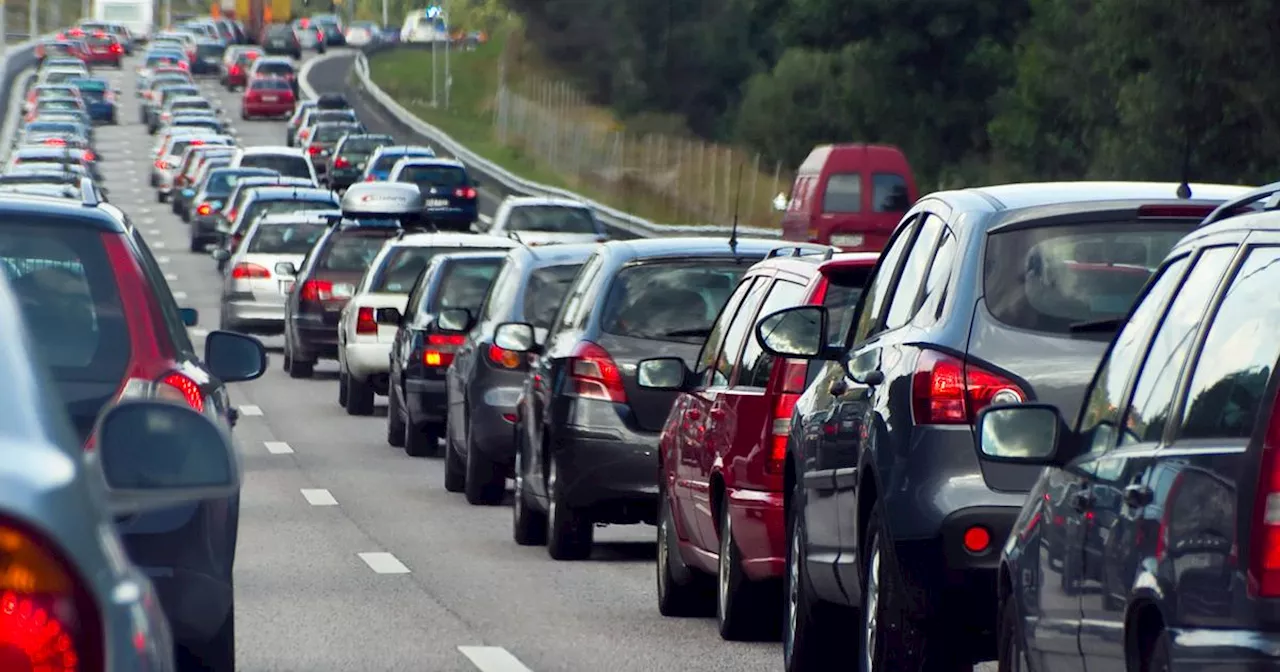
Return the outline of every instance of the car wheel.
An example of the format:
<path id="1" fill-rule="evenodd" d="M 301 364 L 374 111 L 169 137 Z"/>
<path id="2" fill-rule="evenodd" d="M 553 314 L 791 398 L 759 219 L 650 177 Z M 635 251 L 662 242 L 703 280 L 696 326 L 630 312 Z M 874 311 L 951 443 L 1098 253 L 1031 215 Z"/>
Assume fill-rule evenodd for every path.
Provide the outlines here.
<path id="1" fill-rule="evenodd" d="M 201 240 L 193 234 L 190 238 L 189 243 L 189 251 L 193 253 L 200 253 L 204 251 L 204 245 L 202 240 Z"/>
<path id="2" fill-rule="evenodd" d="M 999 672 L 1028 672 L 1029 668 L 1024 640 L 1021 631 L 1015 597 L 1011 590 L 1000 607 L 998 619 L 999 629 L 997 636 L 998 666 Z"/>
<path id="3" fill-rule="evenodd" d="M 808 575 L 807 554 L 807 537 L 804 519 L 798 497 L 793 497 L 787 516 L 787 549 L 784 579 L 783 640 L 784 669 L 788 672 L 809 672 L 827 669 L 830 660 L 836 660 L 848 654 L 843 649 L 856 623 L 848 610 L 820 599 L 815 595 Z"/>
<path id="4" fill-rule="evenodd" d="M 660 483 L 657 535 L 656 590 L 659 612 L 665 617 L 703 617 L 713 612 L 714 604 L 709 575 L 687 567 L 680 555 L 677 534 L 669 500 L 664 487 Z"/>
<path id="5" fill-rule="evenodd" d="M 393 447 L 404 447 L 406 442 L 406 424 L 403 419 L 394 383 L 390 383 L 388 391 L 387 432 L 387 443 Z"/>
<path id="6" fill-rule="evenodd" d="M 165 203 L 167 200 L 167 195 L 162 192 L 158 191 L 156 197 L 158 203 Z"/>
<path id="7" fill-rule="evenodd" d="M 558 461 L 552 456 L 548 481 L 548 553 L 553 559 L 562 561 L 583 560 L 590 556 L 593 544 L 594 525 L 585 511 L 572 508 L 563 501 L 564 496 L 560 490 Z"/>
<path id="8" fill-rule="evenodd" d="M 444 450 L 445 455 L 444 476 L 444 486 L 446 491 L 456 493 L 464 491 L 466 483 L 466 464 L 447 438 Z"/>
<path id="9" fill-rule="evenodd" d="M 475 505 L 490 506 L 502 503 L 505 493 L 505 476 L 491 458 L 482 450 L 477 447 L 473 441 L 474 429 L 469 427 L 466 436 L 467 449 L 464 494 L 469 504 Z"/>
<path id="10" fill-rule="evenodd" d="M 439 448 L 439 440 L 440 432 L 433 424 L 422 428 L 415 427 L 406 416 L 405 427 L 404 450 L 409 457 L 431 457 L 437 455 Z"/>
<path id="11" fill-rule="evenodd" d="M 291 372 L 292 364 L 292 355 L 289 343 L 289 338 L 286 330 L 285 341 L 282 357 L 282 370 L 287 373 Z"/>
<path id="12" fill-rule="evenodd" d="M 1143 658 L 1140 662 L 1140 672 L 1169 672 L 1171 668 L 1171 645 L 1169 635 L 1167 631 L 1162 630 L 1158 636 L 1142 654 Z"/>
<path id="13" fill-rule="evenodd" d="M 234 610 L 227 615 L 223 624 L 213 638 L 195 647 L 185 647 L 185 656 L 179 655 L 179 669 L 216 670 L 220 672 L 235 672 L 235 643 Z"/>
<path id="14" fill-rule="evenodd" d="M 717 625 L 722 639 L 729 641 L 742 641 L 759 640 L 769 637 L 779 623 L 774 617 L 780 615 L 780 609 L 773 608 L 777 594 L 774 583 L 769 581 L 754 582 L 744 574 L 742 556 L 733 533 L 732 517 L 728 503 L 721 504 L 719 528 L 720 538 L 719 557 L 717 573 L 716 610 Z"/>
<path id="15" fill-rule="evenodd" d="M 367 379 L 356 377 L 347 372 L 346 379 L 346 408 L 348 415 L 357 416 L 367 416 L 372 415 L 374 408 L 374 389 Z"/>
<path id="16" fill-rule="evenodd" d="M 316 362 L 314 360 L 308 361 L 299 359 L 295 353 L 290 362 L 289 372 L 290 378 L 299 379 L 311 378 L 314 373 L 314 367 Z"/>
<path id="17" fill-rule="evenodd" d="M 514 472 L 515 483 L 512 508 L 513 518 L 512 536 L 516 544 L 524 546 L 542 545 L 546 543 L 547 535 L 547 519 L 546 514 L 529 506 L 530 495 L 527 490 L 523 462 L 523 450 L 519 431 L 517 431 Z"/>
<path id="18" fill-rule="evenodd" d="M 347 405 L 348 395 L 348 391 L 349 389 L 347 383 L 348 374 L 344 371 L 340 371 L 338 385 L 338 405 L 345 409 Z"/>

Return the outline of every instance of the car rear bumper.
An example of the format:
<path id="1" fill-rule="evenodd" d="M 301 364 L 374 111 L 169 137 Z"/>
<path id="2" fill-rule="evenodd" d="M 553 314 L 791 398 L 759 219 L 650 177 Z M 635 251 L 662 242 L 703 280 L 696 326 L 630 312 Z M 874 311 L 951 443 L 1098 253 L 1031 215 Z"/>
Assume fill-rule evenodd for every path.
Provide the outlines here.
<path id="1" fill-rule="evenodd" d="M 478 210 L 475 206 L 468 208 L 453 208 L 427 209 L 424 213 L 424 217 L 429 221 L 447 224 L 469 225 L 477 220 L 478 216 Z"/>
<path id="2" fill-rule="evenodd" d="M 294 103 L 244 103 L 241 108 L 245 114 L 251 116 L 281 116 L 292 115 L 294 108 Z"/>
<path id="3" fill-rule="evenodd" d="M 593 427 L 565 424 L 554 430 L 552 451 L 558 467 L 559 490 L 565 504 L 575 508 L 602 509 L 651 524 L 655 519 L 658 490 L 658 452 L 659 434 L 636 432 L 619 424 L 614 427 Z"/>
<path id="4" fill-rule="evenodd" d="M 447 401 L 446 382 L 443 378 L 438 380 L 417 378 L 410 378 L 405 380 L 405 395 L 406 409 L 410 423 L 415 426 L 420 426 L 428 424 L 443 424 L 447 416 Z"/>
<path id="5" fill-rule="evenodd" d="M 743 558 L 743 569 L 750 579 L 757 580 L 782 577 L 785 567 L 785 528 L 784 497 L 781 492 L 739 489 L 729 489 L 728 494 L 729 514 L 732 518 L 733 534 Z"/>
<path id="6" fill-rule="evenodd" d="M 518 387 L 494 387 L 483 391 L 481 398 L 473 401 L 470 408 L 470 447 L 482 452 L 495 463 L 509 469 L 513 466 L 515 449 L 514 430 L 515 404 L 522 390 Z"/>
<path id="7" fill-rule="evenodd" d="M 337 326 L 315 326 L 297 324 L 295 330 L 297 340 L 295 344 L 299 347 L 299 351 L 295 351 L 295 357 L 299 359 L 325 359 L 334 360 L 338 359 Z"/>
<path id="8" fill-rule="evenodd" d="M 251 300 L 231 300 L 225 302 L 226 315 L 229 321 L 242 323 L 255 322 L 273 325 L 278 329 L 282 329 L 285 315 L 285 308 L 282 303 L 266 302 Z"/>
<path id="9" fill-rule="evenodd" d="M 384 376 L 390 371 L 390 353 L 391 345 L 387 343 L 347 343 L 344 350 L 343 354 L 348 374 L 359 379 L 368 378 L 380 374 Z"/>

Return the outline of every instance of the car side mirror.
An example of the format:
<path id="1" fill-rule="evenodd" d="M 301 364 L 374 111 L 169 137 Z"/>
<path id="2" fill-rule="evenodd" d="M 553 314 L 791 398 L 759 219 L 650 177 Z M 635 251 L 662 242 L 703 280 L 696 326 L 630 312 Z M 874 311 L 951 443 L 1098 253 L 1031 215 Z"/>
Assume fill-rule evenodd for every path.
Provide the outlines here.
<path id="1" fill-rule="evenodd" d="M 218 248 L 212 249 L 211 255 L 214 260 L 221 262 L 229 260 L 231 255 L 229 251 L 224 248 Z"/>
<path id="2" fill-rule="evenodd" d="M 267 370 L 267 354 L 264 346 L 257 338 L 234 332 L 217 330 L 211 332 L 206 336 L 204 362 L 213 375 L 224 382 L 239 382 L 253 380 L 260 377 Z"/>
<path id="3" fill-rule="evenodd" d="M 95 429 L 96 450 L 89 452 L 87 459 L 98 461 L 104 479 L 110 507 L 115 514 L 127 514 L 163 508 L 185 502 L 232 497 L 238 492 L 240 485 L 239 465 L 230 437 L 209 418 L 185 405 L 163 400 L 134 400 L 121 402 L 102 415 Z"/>
<path id="4" fill-rule="evenodd" d="M 293 263 L 294 262 L 279 262 L 274 265 L 274 270 L 277 275 L 291 277 L 297 275 L 297 269 Z"/>
<path id="5" fill-rule="evenodd" d="M 664 357 L 643 360 L 637 363 L 637 384 L 643 388 L 658 390 L 683 391 L 687 389 L 690 373 L 683 360 L 675 357 Z"/>
<path id="6" fill-rule="evenodd" d="M 376 323 L 380 325 L 395 326 L 400 326 L 404 318 L 398 308 L 391 307 L 381 308 L 376 310 L 374 315 Z"/>
<path id="7" fill-rule="evenodd" d="M 1074 441 L 1066 440 L 1072 433 L 1067 427 L 1057 407 L 1047 404 L 1026 403 L 990 406 L 979 413 L 976 424 L 978 437 L 977 449 L 982 460 L 991 462 L 1037 466 L 1064 467 L 1074 456 Z"/>
<path id="8" fill-rule="evenodd" d="M 192 327 L 197 325 L 199 317 L 197 310 L 192 308 L 180 308 L 179 311 L 184 326 Z"/>
<path id="9" fill-rule="evenodd" d="M 535 353 L 540 349 L 537 343 L 535 329 L 531 324 L 518 322 L 501 323 L 495 330 L 493 342 L 498 348 L 524 353 Z"/>
<path id="10" fill-rule="evenodd" d="M 777 357 L 804 359 L 822 359 L 829 358 L 829 351 L 825 346 L 828 318 L 828 312 L 824 306 L 803 305 L 783 309 L 767 316 L 759 321 L 756 326 L 756 336 L 764 350 Z"/>
<path id="11" fill-rule="evenodd" d="M 463 308 L 449 308 L 441 310 L 436 319 L 436 326 L 441 330 L 447 332 L 462 333 L 468 331 L 474 322 L 470 311 Z"/>

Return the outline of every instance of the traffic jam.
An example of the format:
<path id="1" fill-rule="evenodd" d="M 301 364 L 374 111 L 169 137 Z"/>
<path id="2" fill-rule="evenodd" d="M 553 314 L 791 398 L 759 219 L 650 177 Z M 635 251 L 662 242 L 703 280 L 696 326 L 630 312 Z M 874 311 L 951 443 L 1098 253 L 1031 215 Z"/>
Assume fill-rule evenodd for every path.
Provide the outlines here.
<path id="1" fill-rule="evenodd" d="M 488 671 L 709 669 L 1094 671 L 1249 670 L 1280 666 L 1280 299 L 1280 186 L 1074 181 L 999 185 L 917 195 L 909 176 L 877 181 L 846 168 L 858 145 L 816 147 L 783 208 L 788 227 L 831 227 L 822 203 L 851 195 L 872 218 L 853 218 L 842 245 L 731 235 L 634 238 L 578 200 L 495 193 L 462 162 L 388 124 L 346 88 L 344 25 L 332 14 L 264 27 L 259 44 L 234 20 L 197 17 L 141 41 L 124 25 L 88 20 L 38 43 L 30 84 L 13 92 L 0 205 L 0 445 L 0 670 L 479 669 Z"/>

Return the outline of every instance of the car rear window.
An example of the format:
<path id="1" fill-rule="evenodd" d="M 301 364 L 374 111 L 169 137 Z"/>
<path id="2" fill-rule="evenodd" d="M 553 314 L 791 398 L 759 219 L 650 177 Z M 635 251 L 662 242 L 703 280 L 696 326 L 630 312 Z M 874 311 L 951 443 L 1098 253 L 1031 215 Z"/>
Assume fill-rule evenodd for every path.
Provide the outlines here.
<path id="1" fill-rule="evenodd" d="M 33 224 L 6 224 L 0 227 L 0 272 L 5 274 L 22 310 L 32 341 L 58 382 L 113 382 L 122 379 L 130 355 L 129 336 L 114 275 L 98 235 L 74 227 Z"/>
<path id="2" fill-rule="evenodd" d="M 202 99 L 198 100 L 176 100 L 171 103 L 171 110 L 185 110 L 200 109 L 209 110 L 213 109 L 211 104 L 205 100 Z"/>
<path id="3" fill-rule="evenodd" d="M 278 75 L 293 74 L 294 70 L 292 64 L 281 62 L 262 62 L 257 67 L 256 73 L 261 74 L 269 74 Z"/>
<path id="4" fill-rule="evenodd" d="M 270 90 L 281 91 L 292 90 L 286 81 L 278 79 L 255 79 L 250 86 L 250 90 Z"/>
<path id="5" fill-rule="evenodd" d="M 243 216 L 241 220 L 244 224 L 249 224 L 259 217 L 269 214 L 279 214 L 290 213 L 312 209 L 320 203 L 314 200 L 286 198 L 269 200 L 260 198 L 251 201 L 245 207 Z"/>
<path id="6" fill-rule="evenodd" d="M 317 126 L 314 138 L 315 142 L 328 143 L 335 143 L 345 135 L 358 129 L 358 126 L 354 124 L 322 124 Z"/>
<path id="7" fill-rule="evenodd" d="M 469 183 L 467 173 L 463 168 L 452 166 L 438 166 L 415 165 L 403 167 L 397 181 L 423 185 L 429 185 L 443 187 L 451 187 L 464 186 Z"/>
<path id="8" fill-rule="evenodd" d="M 444 248 L 402 245 L 394 248 L 389 252 L 383 263 L 376 271 L 369 286 L 369 292 L 409 293 L 421 273 L 432 259 L 441 254 L 456 253 L 461 251 L 471 252 L 488 251 L 493 248 L 467 248 L 460 250 L 457 246 Z"/>
<path id="9" fill-rule="evenodd" d="M 536 327 L 549 329 L 576 275 L 581 268 L 582 264 L 568 264 L 540 268 L 533 271 L 528 278 L 524 295 L 523 310 L 525 320 Z"/>
<path id="10" fill-rule="evenodd" d="M 534 232 L 594 234 L 598 232 L 591 212 L 583 208 L 562 206 L 540 206 L 520 206 L 513 209 L 506 222 L 506 230 L 521 232 Z"/>
<path id="11" fill-rule="evenodd" d="M 310 161 L 300 156 L 273 154 L 251 154 L 243 157 L 240 165 L 246 167 L 271 169 L 276 171 L 283 176 L 310 179 L 312 174 L 310 170 Z"/>
<path id="12" fill-rule="evenodd" d="M 374 152 L 377 148 L 391 144 L 393 141 L 390 137 L 376 138 L 360 137 L 362 138 L 349 138 L 342 146 L 342 155 L 350 157 L 359 157 L 366 158 Z"/>
<path id="13" fill-rule="evenodd" d="M 372 170 L 383 171 L 390 171 L 400 159 L 410 156 L 419 156 L 417 155 L 400 153 L 386 153 L 380 156 L 374 165 Z"/>
<path id="14" fill-rule="evenodd" d="M 613 280 L 604 311 L 603 330 L 611 334 L 645 339 L 681 342 L 697 345 L 704 342 L 718 313 L 749 265 L 715 260 L 705 260 L 700 262 L 654 262 L 638 264 L 623 268 Z"/>
<path id="15" fill-rule="evenodd" d="M 86 41 L 91 45 L 98 46 L 109 45 L 115 41 L 113 37 L 109 36 L 90 36 Z"/>
<path id="16" fill-rule="evenodd" d="M 997 320 L 1011 327 L 1053 334 L 1068 334 L 1074 325 L 1124 317 L 1147 280 L 1176 242 L 1194 227 L 1196 223 L 1134 223 L 1101 222 L 1066 226 L 1044 226 L 996 233 L 988 237 L 984 266 L 984 293 L 988 309 Z"/>
<path id="17" fill-rule="evenodd" d="M 291 223 L 289 224 L 274 224 L 260 226 L 249 242 L 248 253 L 273 254 L 291 254 L 306 255 L 327 229 L 326 225 L 313 223 Z"/>
<path id="18" fill-rule="evenodd" d="M 74 99 L 66 98 L 58 99 L 46 99 L 39 102 L 36 108 L 40 111 L 80 110 L 80 105 Z"/>
<path id="19" fill-rule="evenodd" d="M 870 280 L 874 266 L 864 266 L 848 268 L 833 268 L 824 273 L 827 279 L 827 289 L 822 303 L 828 310 L 829 318 L 828 323 L 829 345 L 842 345 L 845 337 L 851 327 L 855 310 L 863 292 Z"/>
<path id="20" fill-rule="evenodd" d="M 395 234 L 395 229 L 388 229 L 384 232 L 365 231 L 361 232 L 351 231 L 340 232 L 334 235 L 318 264 L 319 269 L 323 270 L 343 272 L 366 272 L 387 239 Z"/>
<path id="21" fill-rule="evenodd" d="M 202 57 L 218 57 L 223 55 L 226 50 L 226 45 L 220 44 L 200 44 L 197 48 L 198 55 Z"/>
<path id="22" fill-rule="evenodd" d="M 505 257 L 492 259 L 476 259 L 451 261 L 445 268 L 436 300 L 437 309 L 460 308 L 470 311 L 473 315 L 478 313 L 494 279 L 505 261 Z"/>

